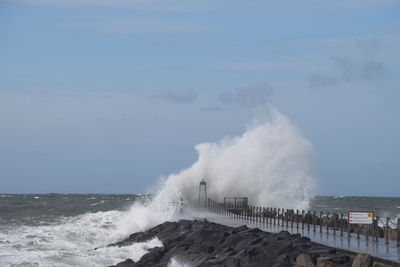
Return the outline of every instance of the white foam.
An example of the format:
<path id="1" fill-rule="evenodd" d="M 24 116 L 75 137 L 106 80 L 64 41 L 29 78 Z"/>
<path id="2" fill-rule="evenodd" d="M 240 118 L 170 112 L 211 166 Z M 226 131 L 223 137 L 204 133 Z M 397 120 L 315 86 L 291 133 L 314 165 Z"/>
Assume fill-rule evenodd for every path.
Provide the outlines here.
<path id="1" fill-rule="evenodd" d="M 162 246 L 162 244 L 157 238 L 141 243 L 135 243 L 130 246 L 122 247 L 105 247 L 110 243 L 117 241 L 116 237 L 118 232 L 115 221 L 119 221 L 124 212 L 114 211 L 108 211 L 81 215 L 74 217 L 66 218 L 61 222 L 55 224 L 43 226 L 23 226 L 9 229 L 5 231 L 0 231 L 0 251 L 0 266 L 7 266 L 11 265 L 20 266 L 102 266 L 113 265 L 129 258 L 135 261 L 139 260 L 142 255 L 146 253 L 147 249 L 157 246 Z M 94 250 L 97 246 L 100 249 Z"/>
<path id="2" fill-rule="evenodd" d="M 172 257 L 167 266 L 168 267 L 190 267 L 192 266 L 188 263 L 184 263 L 183 261 L 179 260 L 175 257 Z"/>
<path id="3" fill-rule="evenodd" d="M 311 144 L 302 137 L 294 125 L 284 116 L 274 109 L 270 109 L 268 119 L 256 119 L 247 129 L 243 135 L 235 137 L 224 137 L 219 143 L 204 143 L 194 146 L 198 153 L 198 160 L 193 165 L 177 174 L 172 174 L 161 181 L 160 189 L 150 204 L 145 205 L 135 204 L 119 223 L 119 227 L 125 232 L 131 232 L 140 231 L 168 220 L 177 220 L 176 209 L 171 203 L 179 201 L 179 197 L 183 197 L 186 204 L 190 205 L 198 201 L 198 193 L 199 183 L 204 177 L 207 182 L 208 197 L 221 202 L 225 196 L 247 196 L 251 205 L 304 209 L 308 208 L 310 198 L 313 197 L 315 182 L 313 175 L 313 150 Z"/>

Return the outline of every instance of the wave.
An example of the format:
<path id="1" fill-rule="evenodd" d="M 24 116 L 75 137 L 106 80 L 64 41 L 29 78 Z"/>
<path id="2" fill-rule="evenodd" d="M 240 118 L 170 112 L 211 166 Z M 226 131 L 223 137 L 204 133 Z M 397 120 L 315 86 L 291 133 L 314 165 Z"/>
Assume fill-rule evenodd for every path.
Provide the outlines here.
<path id="1" fill-rule="evenodd" d="M 180 198 L 184 199 L 185 205 L 194 206 L 198 201 L 199 182 L 204 178 L 207 183 L 208 197 L 218 201 L 223 201 L 223 197 L 234 196 L 247 196 L 252 205 L 305 209 L 308 208 L 310 199 L 314 196 L 315 182 L 313 175 L 313 150 L 312 146 L 289 120 L 275 109 L 271 108 L 266 115 L 256 117 L 241 136 L 233 137 L 225 137 L 217 143 L 202 143 L 195 146 L 199 158 L 188 168 L 176 174 L 172 174 L 165 178 L 161 179 L 159 189 L 151 202 L 143 205 L 136 202 L 119 223 L 119 227 L 129 232 L 133 232 L 143 230 L 165 221 L 177 220 L 177 207 L 173 203 L 178 203 Z"/>
<path id="2" fill-rule="evenodd" d="M 157 238 L 125 247 L 106 247 L 107 244 L 115 242 L 120 236 L 115 222 L 119 220 L 124 212 L 116 211 L 90 213 L 72 217 L 64 217 L 58 222 L 51 225 L 39 226 L 23 226 L 11 228 L 4 231 L 0 231 L 0 251 L 2 251 L 0 258 L 0 266 L 105 266 L 112 265 L 125 260 L 129 258 L 135 261 L 139 260 L 142 255 L 146 253 L 147 249 L 157 246 L 162 246 L 162 243 Z M 96 246 L 100 248 L 95 250 Z"/>

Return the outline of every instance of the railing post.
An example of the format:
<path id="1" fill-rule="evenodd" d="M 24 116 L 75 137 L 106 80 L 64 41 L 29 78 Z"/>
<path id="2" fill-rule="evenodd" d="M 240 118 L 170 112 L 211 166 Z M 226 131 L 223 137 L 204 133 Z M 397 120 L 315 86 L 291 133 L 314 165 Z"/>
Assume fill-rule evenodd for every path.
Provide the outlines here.
<path id="1" fill-rule="evenodd" d="M 294 214 L 294 209 L 292 213 L 291 211 L 290 223 L 291 227 L 292 230 L 293 228 Z"/>
<path id="2" fill-rule="evenodd" d="M 254 207 L 250 206 L 249 210 L 249 214 L 248 218 L 249 216 L 249 221 L 252 221 L 252 218 L 253 208 Z"/>
<path id="3" fill-rule="evenodd" d="M 386 226 L 385 233 L 386 233 L 385 240 L 385 244 L 388 245 L 389 243 L 389 219 L 390 221 L 389 217 L 386 217 Z"/>
<path id="4" fill-rule="evenodd" d="M 296 209 L 296 226 L 298 232 L 299 229 L 299 210 Z"/>
<path id="5" fill-rule="evenodd" d="M 275 227 L 276 223 L 276 208 L 274 208 L 273 217 L 273 224 Z"/>
<path id="6" fill-rule="evenodd" d="M 337 216 L 336 215 L 338 214 L 334 213 L 335 215 L 333 223 L 333 235 L 336 236 L 336 230 Z"/>
<path id="7" fill-rule="evenodd" d="M 280 224 L 280 220 L 279 215 L 280 217 L 280 210 L 282 209 L 278 208 L 277 217 L 277 223 L 278 227 Z"/>
<path id="8" fill-rule="evenodd" d="M 349 220 L 349 216 L 347 219 L 348 236 L 348 239 L 352 238 L 351 237 L 351 225 Z"/>
<path id="9" fill-rule="evenodd" d="M 360 237 L 360 226 L 358 223 L 357 234 L 357 238 L 359 241 Z"/>
<path id="10" fill-rule="evenodd" d="M 327 217 L 326 230 L 326 234 L 329 234 L 329 213 L 327 213 Z"/>
<path id="11" fill-rule="evenodd" d="M 397 221 L 397 245 L 395 246 L 400 247 L 400 218 L 398 218 Z"/>
<path id="12" fill-rule="evenodd" d="M 286 228 L 288 228 L 288 222 L 289 218 L 288 209 L 286 209 L 285 220 L 286 218 Z"/>
<path id="13" fill-rule="evenodd" d="M 309 209 L 308 211 L 307 214 L 307 230 L 309 233 L 310 229 L 310 218 L 311 214 Z"/>
<path id="14" fill-rule="evenodd" d="M 265 224 L 265 207 L 262 207 L 262 222 L 264 226 Z"/>
<path id="15" fill-rule="evenodd" d="M 343 237 L 343 214 L 341 214 L 340 219 L 340 236 Z"/>
<path id="16" fill-rule="evenodd" d="M 314 211 L 313 214 L 313 221 L 312 219 L 313 225 L 313 231 L 315 234 L 316 230 L 316 211 Z"/>
<path id="17" fill-rule="evenodd" d="M 301 214 L 302 218 L 302 230 L 304 230 L 304 216 L 305 212 L 306 211 L 302 210 L 302 216 Z"/>
<path id="18" fill-rule="evenodd" d="M 216 207 L 216 203 L 217 202 L 213 201 L 213 212 L 216 213 L 217 211 Z"/>
<path id="19" fill-rule="evenodd" d="M 320 233 L 322 233 L 323 220 L 322 216 L 322 212 L 320 212 Z"/>
<path id="20" fill-rule="evenodd" d="M 282 209 L 282 217 L 281 219 L 282 223 L 281 225 L 283 228 L 284 224 L 284 209 Z"/>
<path id="21" fill-rule="evenodd" d="M 275 217 L 275 208 L 272 208 L 271 206 L 270 221 L 270 225 L 274 225 Z"/>
<path id="22" fill-rule="evenodd" d="M 260 207 L 260 211 L 259 215 L 260 217 L 259 218 L 260 224 L 263 223 L 263 207 Z"/>
<path id="23" fill-rule="evenodd" d="M 378 242 L 379 238 L 379 231 L 378 222 L 379 218 L 380 217 L 376 216 L 374 222 L 374 226 L 375 242 L 379 243 Z"/>

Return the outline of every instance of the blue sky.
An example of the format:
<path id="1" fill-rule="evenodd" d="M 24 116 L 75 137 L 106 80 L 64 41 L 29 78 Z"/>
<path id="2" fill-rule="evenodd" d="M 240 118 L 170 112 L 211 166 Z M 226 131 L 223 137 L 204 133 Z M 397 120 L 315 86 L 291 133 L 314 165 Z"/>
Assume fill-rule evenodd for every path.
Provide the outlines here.
<path id="1" fill-rule="evenodd" d="M 400 112 L 400 2 L 391 0 L 285 1 L 248 1 L 98 0 L 2 0 L 0 4 L 0 192 L 8 193 L 35 192 L 63 192 L 136 193 L 143 192 L 157 181 L 158 177 L 187 167 L 198 158 L 193 148 L 197 143 L 218 140 L 227 135 L 232 136 L 241 134 L 251 119 L 252 110 L 241 102 L 242 98 L 265 99 L 294 122 L 303 134 L 314 145 L 318 194 L 341 195 L 375 195 L 398 196 L 400 185 L 400 125 L 398 116 Z"/>

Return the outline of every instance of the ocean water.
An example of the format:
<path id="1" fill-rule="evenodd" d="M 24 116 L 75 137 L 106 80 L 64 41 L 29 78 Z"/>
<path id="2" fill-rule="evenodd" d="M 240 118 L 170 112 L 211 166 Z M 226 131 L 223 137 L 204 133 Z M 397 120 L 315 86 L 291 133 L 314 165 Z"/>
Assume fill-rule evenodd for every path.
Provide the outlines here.
<path id="1" fill-rule="evenodd" d="M 146 200 L 145 196 L 135 195 L 61 195 L 57 194 L 33 195 L 8 195 L 2 194 L 0 198 L 0 266 L 106 266 L 115 264 L 128 258 L 138 260 L 145 253 L 147 249 L 156 246 L 162 246 L 161 242 L 156 239 L 122 248 L 104 247 L 108 244 L 128 236 L 118 229 L 118 223 L 134 202 L 142 202 Z"/>
<path id="2" fill-rule="evenodd" d="M 125 226 L 131 226 L 129 218 L 142 216 L 139 209 L 131 207 L 147 201 L 147 197 L 139 195 L 83 195 L 40 194 L 36 195 L 0 195 L 0 266 L 106 266 L 115 264 L 128 258 L 139 260 L 149 247 L 162 246 L 160 241 L 156 239 L 122 248 L 104 247 L 108 244 L 126 238 L 135 228 Z M 340 197 L 321 196 L 314 198 L 311 202 L 310 210 L 329 212 L 346 213 L 350 210 L 373 210 L 377 216 L 391 216 L 393 220 L 400 215 L 400 198 Z M 139 229 L 149 227 L 158 222 L 151 222 L 144 220 L 144 224 Z M 177 219 L 180 217 L 168 215 L 166 219 Z M 171 261 L 171 266 L 177 265 Z M 138 221 L 137 217 L 132 222 Z"/>
<path id="3" fill-rule="evenodd" d="M 341 214 L 347 216 L 349 211 L 374 211 L 374 216 L 378 216 L 383 222 L 386 217 L 388 217 L 395 223 L 397 223 L 397 218 L 400 218 L 400 197 L 373 197 L 351 196 L 352 197 L 344 196 L 318 196 L 310 201 L 310 210 L 319 212 L 321 211 L 325 214 L 330 213 L 330 214 L 334 213 Z"/>
<path id="4" fill-rule="evenodd" d="M 186 208 L 184 214 L 180 213 L 180 198 L 186 201 L 185 205 L 197 202 L 199 181 L 206 178 L 208 196 L 220 202 L 224 196 L 249 196 L 252 205 L 261 205 L 265 203 L 278 207 L 306 208 L 315 189 L 316 181 L 314 177 L 313 154 L 312 144 L 304 138 L 290 120 L 272 107 L 265 109 L 261 107 L 255 113 L 252 122 L 247 125 L 243 134 L 233 137 L 228 135 L 216 142 L 208 142 L 197 144 L 194 148 L 198 154 L 197 160 L 191 165 L 177 173 L 173 173 L 161 180 L 157 190 L 150 203 L 141 204 L 147 200 L 135 195 L 0 195 L 0 266 L 104 266 L 115 264 L 128 258 L 137 261 L 147 248 L 162 244 L 157 240 L 149 240 L 144 243 L 122 248 L 110 248 L 105 246 L 126 237 L 131 233 L 146 229 L 168 220 L 176 220 L 182 217 L 191 218 L 199 214 Z M 172 267 L 177 262 L 171 262 Z"/>

